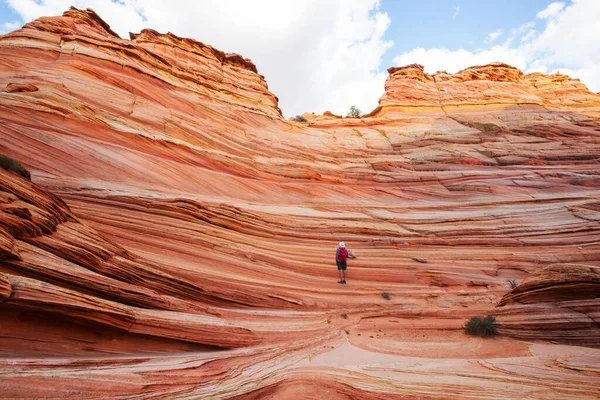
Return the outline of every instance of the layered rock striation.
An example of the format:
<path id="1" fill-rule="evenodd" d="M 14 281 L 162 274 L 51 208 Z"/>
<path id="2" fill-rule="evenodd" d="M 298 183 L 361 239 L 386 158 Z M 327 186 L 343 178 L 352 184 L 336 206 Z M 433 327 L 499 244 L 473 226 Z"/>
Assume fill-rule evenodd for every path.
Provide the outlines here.
<path id="1" fill-rule="evenodd" d="M 502 298 L 494 313 L 497 317 L 501 333 L 524 339 L 542 339 L 565 343 L 584 345 L 594 347 L 600 347 L 600 267 L 584 265 L 558 264 L 543 268 L 533 274 L 513 290 Z"/>
<path id="2" fill-rule="evenodd" d="M 518 398 L 525 393 L 534 398 L 598 398 L 600 352 L 594 346 L 597 299 L 572 297 L 588 283 L 576 280 L 581 267 L 594 272 L 600 261 L 600 97 L 565 75 L 528 74 L 502 63 L 473 67 L 454 74 L 426 74 L 419 65 L 391 69 L 379 107 L 363 118 L 307 115 L 307 123 L 286 121 L 253 62 L 193 40 L 148 29 L 123 40 L 92 10 L 71 9 L 59 17 L 44 17 L 0 38 L 0 153 L 22 161 L 31 172 L 31 180 L 0 169 L 0 370 L 4 397 L 133 397 L 209 398 L 314 397 L 328 391 L 330 398 L 481 398 Z M 460 331 L 465 319 L 493 311 L 507 336 L 493 341 L 469 338 Z M 348 285 L 338 285 L 333 256 L 341 239 L 359 257 L 349 262 Z M 561 334 L 559 326 L 573 322 L 572 329 Z M 511 293 L 509 279 L 521 284 Z M 548 343 L 565 339 L 569 345 Z"/>
<path id="3" fill-rule="evenodd" d="M 217 317 L 218 313 L 208 311 L 205 305 L 211 301 L 205 298 L 212 296 L 193 283 L 173 277 L 131 254 L 123 248 L 105 239 L 92 229 L 80 223 L 63 201 L 36 185 L 11 173 L 0 170 L 0 234 L 2 238 L 0 274 L 3 285 L 3 310 L 31 312 L 43 319 L 58 317 L 82 323 L 89 323 L 134 333 L 222 347 L 237 347 L 260 343 L 259 338 L 251 330 L 237 327 Z M 12 337 L 5 342 L 26 340 L 29 334 L 36 336 L 42 333 L 20 330 L 19 336 Z M 2 327 L 6 335 L 20 325 Z M 3 352 L 10 351 L 8 343 Z"/>
<path id="4" fill-rule="evenodd" d="M 385 93 L 380 100 L 380 106 L 409 106 L 450 108 L 467 105 L 473 106 L 516 105 L 535 105 L 553 107 L 561 106 L 576 107 L 598 107 L 598 95 L 591 92 L 578 80 L 559 73 L 548 75 L 539 73 L 523 74 L 519 69 L 503 63 L 492 63 L 487 65 L 467 68 L 455 74 L 439 72 L 432 75 L 425 73 L 422 65 L 416 64 L 388 69 L 389 75 L 385 85 Z"/>

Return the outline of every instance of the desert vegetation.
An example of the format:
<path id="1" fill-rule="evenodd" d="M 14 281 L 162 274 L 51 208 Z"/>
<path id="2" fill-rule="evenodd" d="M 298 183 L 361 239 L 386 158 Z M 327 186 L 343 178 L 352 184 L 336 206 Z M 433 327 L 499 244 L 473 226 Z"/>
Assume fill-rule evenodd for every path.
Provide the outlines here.
<path id="1" fill-rule="evenodd" d="M 30 174 L 20 162 L 14 159 L 4 155 L 0 155 L 0 167 L 6 170 L 14 172 L 23 177 L 29 180 L 31 179 Z"/>
<path id="2" fill-rule="evenodd" d="M 473 317 L 464 325 L 464 329 L 467 334 L 475 336 L 487 337 L 491 337 L 497 335 L 497 330 L 495 322 L 495 317 L 489 315 L 482 318 L 478 317 Z"/>
<path id="3" fill-rule="evenodd" d="M 359 117 L 362 113 L 360 109 L 359 109 L 354 105 L 352 105 L 349 110 L 348 114 L 346 115 L 349 117 Z"/>
<path id="4" fill-rule="evenodd" d="M 308 121 L 304 116 L 300 115 L 297 115 L 291 119 L 294 121 L 304 123 L 308 122 Z"/>

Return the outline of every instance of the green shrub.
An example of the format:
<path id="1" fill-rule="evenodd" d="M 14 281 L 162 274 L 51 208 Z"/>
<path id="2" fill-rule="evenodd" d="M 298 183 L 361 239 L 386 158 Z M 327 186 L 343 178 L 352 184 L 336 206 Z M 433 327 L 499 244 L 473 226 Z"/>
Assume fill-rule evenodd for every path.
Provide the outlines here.
<path id="1" fill-rule="evenodd" d="M 497 335 L 497 330 L 495 322 L 495 317 L 489 315 L 482 318 L 476 317 L 471 318 L 464 326 L 464 329 L 467 334 L 476 336 L 489 337 Z"/>
<path id="2" fill-rule="evenodd" d="M 19 161 L 13 159 L 4 155 L 0 155 L 0 167 L 6 170 L 14 172 L 23 177 L 29 180 L 31 180 L 30 174 Z"/>
<path id="3" fill-rule="evenodd" d="M 348 315 L 344 313 L 345 314 L 341 314 L 341 317 L 345 319 L 349 318 L 348 317 Z"/>
<path id="4" fill-rule="evenodd" d="M 384 299 L 389 300 L 391 299 L 391 296 L 389 292 L 382 292 L 381 295 Z"/>
<path id="5" fill-rule="evenodd" d="M 354 106 L 351 106 L 347 115 L 347 116 L 354 117 L 358 117 L 361 115 L 361 111 L 357 107 L 353 105 Z"/>
<path id="6" fill-rule="evenodd" d="M 294 121 L 304 123 L 308 122 L 308 120 L 304 117 L 301 115 L 297 115 L 291 119 L 294 120 Z"/>

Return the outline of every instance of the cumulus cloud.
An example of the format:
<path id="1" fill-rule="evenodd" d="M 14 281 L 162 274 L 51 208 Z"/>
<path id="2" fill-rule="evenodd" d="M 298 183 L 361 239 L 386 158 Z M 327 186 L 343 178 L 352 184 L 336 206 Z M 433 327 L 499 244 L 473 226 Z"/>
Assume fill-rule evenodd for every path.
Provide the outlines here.
<path id="1" fill-rule="evenodd" d="M 431 73 L 441 70 L 456 72 L 467 67 L 497 61 L 505 62 L 528 72 L 537 71 L 547 73 L 559 70 L 573 77 L 579 78 L 594 92 L 600 91 L 600 21 L 600 1 L 592 0 L 574 0 L 567 6 L 563 3 L 553 3 L 535 15 L 542 25 L 537 29 L 532 29 L 538 25 L 533 20 L 512 31 L 509 38 L 502 44 L 472 51 L 462 49 L 450 50 L 442 48 L 414 49 L 396 56 L 393 60 L 396 65 L 415 63 L 423 64 L 427 72 Z"/>
<path id="2" fill-rule="evenodd" d="M 20 21 L 14 21 L 12 22 L 6 22 L 2 24 L 0 24 L 0 34 L 3 34 L 14 30 L 19 28 L 22 25 L 18 22 Z"/>
<path id="3" fill-rule="evenodd" d="M 487 38 L 486 41 L 487 43 L 491 43 L 495 41 L 502 35 L 503 31 L 502 29 L 497 29 L 496 31 L 489 33 Z"/>
<path id="4" fill-rule="evenodd" d="M 191 37 L 225 51 L 238 53 L 253 60 L 261 74 L 265 75 L 271 91 L 280 98 L 280 106 L 287 117 L 307 111 L 345 113 L 352 104 L 368 112 L 377 106 L 387 73 L 378 70 L 382 56 L 394 43 L 384 40 L 384 34 L 391 22 L 389 16 L 379 10 L 379 0 L 299 0 L 295 1 L 263 0 L 256 2 L 241 0 L 198 1 L 192 0 L 53 0 L 5 0 L 26 22 L 44 15 L 59 15 L 73 5 L 79 8 L 92 8 L 123 37 L 128 37 L 128 32 L 137 32 L 144 28 L 152 28 L 162 32 L 170 31 L 180 36 Z"/>
<path id="5" fill-rule="evenodd" d="M 537 32 L 537 31 L 532 29 L 530 30 L 522 36 L 521 35 L 520 41 L 522 42 L 526 42 L 531 40 L 536 36 Z"/>
<path id="6" fill-rule="evenodd" d="M 489 49 L 472 52 L 462 49 L 452 51 L 447 49 L 439 48 L 430 49 L 418 48 L 395 57 L 393 61 L 397 65 L 405 65 L 415 63 L 422 64 L 425 68 L 425 72 L 432 73 L 439 71 L 456 72 L 465 68 L 476 65 L 482 65 L 497 61 L 502 61 L 518 68 L 523 69 L 527 66 L 526 55 L 517 50 L 501 46 L 496 46 Z"/>
<path id="7" fill-rule="evenodd" d="M 536 14 L 536 17 L 540 19 L 546 19 L 550 18 L 559 13 L 563 10 L 565 4 L 561 2 L 554 2 L 550 4 L 544 9 Z"/>
<path id="8" fill-rule="evenodd" d="M 460 5 L 458 5 L 453 7 L 454 12 L 453 13 L 453 18 L 457 17 L 459 15 L 460 11 Z"/>

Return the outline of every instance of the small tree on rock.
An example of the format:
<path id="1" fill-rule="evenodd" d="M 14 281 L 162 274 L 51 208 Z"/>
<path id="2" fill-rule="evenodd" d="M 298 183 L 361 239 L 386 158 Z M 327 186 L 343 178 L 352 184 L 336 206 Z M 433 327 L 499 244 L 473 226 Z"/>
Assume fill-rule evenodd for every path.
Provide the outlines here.
<path id="1" fill-rule="evenodd" d="M 353 104 L 350 108 L 348 113 L 347 116 L 354 117 L 358 117 L 361 115 L 361 111 L 354 105 Z"/>

